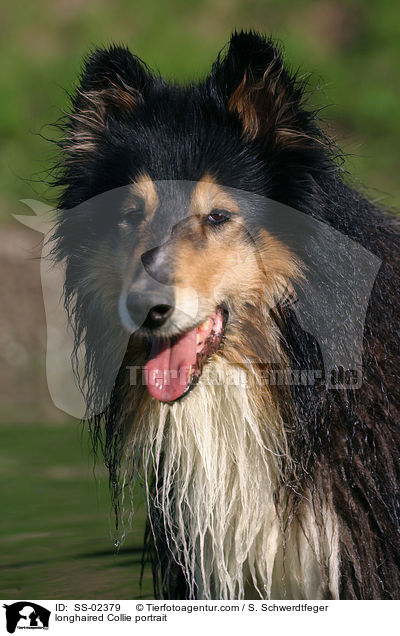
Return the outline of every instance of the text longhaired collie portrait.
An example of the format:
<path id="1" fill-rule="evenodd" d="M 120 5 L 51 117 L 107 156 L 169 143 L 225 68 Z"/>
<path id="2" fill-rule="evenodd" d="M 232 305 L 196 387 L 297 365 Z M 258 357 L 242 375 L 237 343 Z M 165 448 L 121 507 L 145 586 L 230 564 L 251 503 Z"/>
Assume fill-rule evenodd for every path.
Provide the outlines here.
<path id="1" fill-rule="evenodd" d="M 138 482 L 144 487 L 148 518 L 142 554 L 152 564 L 155 595 L 171 599 L 400 599 L 399 324 L 399 235 L 397 222 L 350 187 L 337 149 L 306 102 L 306 82 L 290 71 L 273 42 L 253 32 L 235 33 L 204 79 L 184 85 L 165 81 L 122 46 L 96 50 L 88 57 L 63 128 L 58 184 L 63 187 L 53 239 L 53 258 L 65 264 L 65 304 L 75 336 L 75 367 L 79 351 L 84 350 L 84 365 L 79 374 L 93 438 L 105 454 L 117 515 L 131 503 L 129 494 Z"/>

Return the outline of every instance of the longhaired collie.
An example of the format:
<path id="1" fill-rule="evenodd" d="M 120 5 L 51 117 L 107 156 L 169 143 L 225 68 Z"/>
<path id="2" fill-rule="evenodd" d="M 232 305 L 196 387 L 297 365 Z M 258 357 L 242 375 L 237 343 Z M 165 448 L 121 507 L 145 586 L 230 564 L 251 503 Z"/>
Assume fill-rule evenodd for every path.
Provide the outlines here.
<path id="1" fill-rule="evenodd" d="M 399 265 L 398 260 L 399 233 L 395 221 L 348 186 L 336 147 L 305 102 L 306 83 L 287 69 L 273 42 L 253 32 L 234 34 L 206 77 L 183 86 L 163 79 L 122 46 L 95 50 L 87 59 L 63 129 L 58 183 L 63 187 L 54 237 L 54 257 L 66 264 L 65 303 L 75 335 L 75 354 L 84 349 L 84 366 L 79 375 L 92 431 L 104 453 L 118 517 L 131 506 L 130 495 L 138 481 L 144 488 L 148 521 L 143 550 L 153 567 L 155 595 L 173 599 L 391 599 L 400 597 Z"/>

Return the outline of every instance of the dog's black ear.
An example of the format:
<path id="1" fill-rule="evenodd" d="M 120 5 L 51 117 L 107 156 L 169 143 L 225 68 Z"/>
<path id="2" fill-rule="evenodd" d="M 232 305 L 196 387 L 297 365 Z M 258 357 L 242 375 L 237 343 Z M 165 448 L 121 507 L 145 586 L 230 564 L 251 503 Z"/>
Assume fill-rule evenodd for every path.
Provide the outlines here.
<path id="1" fill-rule="evenodd" d="M 222 93 L 228 109 L 240 118 L 244 136 L 250 140 L 258 140 L 266 145 L 272 143 L 291 147 L 304 141 L 309 137 L 307 129 L 308 119 L 307 114 L 301 107 L 303 93 L 301 85 L 285 69 L 281 54 L 272 41 L 253 32 L 235 32 L 231 38 L 228 50 L 224 57 L 220 56 L 214 65 L 210 79 L 218 91 Z"/>
<path id="2" fill-rule="evenodd" d="M 71 160 L 75 160 L 96 150 L 99 142 L 104 138 L 109 120 L 123 120 L 133 115 L 135 110 L 142 101 L 146 89 L 152 81 L 152 75 L 143 62 L 131 54 L 128 49 L 117 46 L 112 46 L 107 49 L 96 49 L 86 60 L 79 84 L 75 94 L 72 99 L 72 112 L 68 115 L 66 129 L 66 137 L 62 145 L 64 150 Z"/>

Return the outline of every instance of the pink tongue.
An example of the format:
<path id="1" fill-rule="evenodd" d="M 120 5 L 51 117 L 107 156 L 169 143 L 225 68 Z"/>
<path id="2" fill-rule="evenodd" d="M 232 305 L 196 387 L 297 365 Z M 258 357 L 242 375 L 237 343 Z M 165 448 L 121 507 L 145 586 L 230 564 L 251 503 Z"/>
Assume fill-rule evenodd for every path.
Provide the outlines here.
<path id="1" fill-rule="evenodd" d="M 172 402 L 181 396 L 184 392 L 190 380 L 191 368 L 195 363 L 196 359 L 196 327 L 172 343 L 168 342 L 160 346 L 159 343 L 154 344 L 148 361 L 145 366 L 145 377 L 149 392 L 155 398 L 164 402 Z"/>

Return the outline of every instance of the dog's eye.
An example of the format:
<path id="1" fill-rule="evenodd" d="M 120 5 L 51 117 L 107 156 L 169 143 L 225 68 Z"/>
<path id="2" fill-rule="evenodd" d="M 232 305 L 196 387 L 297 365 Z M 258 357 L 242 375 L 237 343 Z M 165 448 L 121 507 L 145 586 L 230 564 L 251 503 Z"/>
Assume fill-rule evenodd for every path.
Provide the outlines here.
<path id="1" fill-rule="evenodd" d="M 123 214 L 125 219 L 130 220 L 134 218 L 143 213 L 144 210 L 143 209 L 139 209 L 135 207 L 133 207 L 125 210 Z"/>
<path id="2" fill-rule="evenodd" d="M 228 212 L 224 210 L 214 209 L 207 217 L 207 223 L 210 225 L 216 225 L 221 224 L 229 220 L 230 216 Z"/>
<path id="3" fill-rule="evenodd" d="M 137 220 L 140 216 L 144 214 L 145 208 L 145 202 L 141 199 L 133 200 L 131 205 L 123 210 L 123 217 L 126 221 L 131 222 Z"/>

